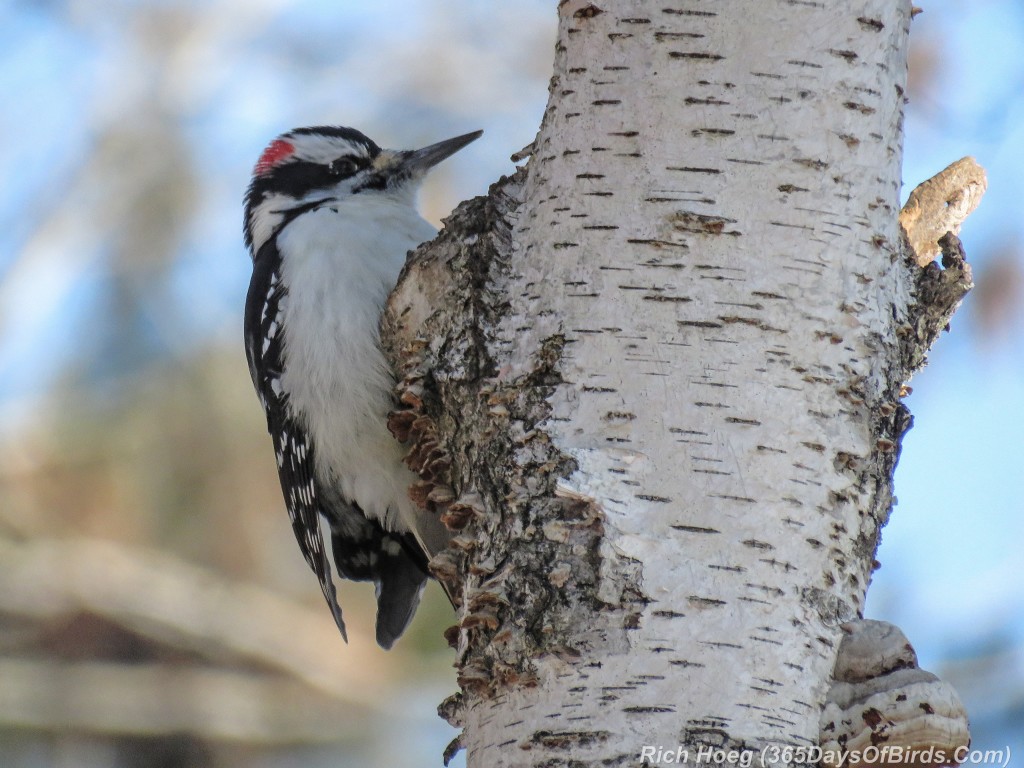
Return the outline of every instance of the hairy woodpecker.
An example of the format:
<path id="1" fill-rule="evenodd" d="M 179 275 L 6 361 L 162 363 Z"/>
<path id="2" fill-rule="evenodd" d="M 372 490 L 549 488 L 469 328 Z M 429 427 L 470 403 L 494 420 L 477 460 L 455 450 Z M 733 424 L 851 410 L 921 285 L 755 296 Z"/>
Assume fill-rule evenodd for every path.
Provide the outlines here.
<path id="1" fill-rule="evenodd" d="M 347 639 L 320 527 L 321 514 L 329 526 L 337 572 L 346 579 L 375 582 L 378 606 L 375 638 L 381 647 L 389 649 L 411 620 L 426 582 L 428 560 L 447 545 L 449 532 L 435 516 L 415 505 L 407 491 L 416 478 L 402 462 L 403 450 L 387 430 L 387 416 L 394 408 L 394 377 L 379 345 L 379 318 L 409 251 L 437 233 L 415 210 L 416 191 L 426 171 L 482 135 L 480 130 L 414 151 L 385 150 L 355 129 L 339 127 L 308 127 L 287 132 L 270 143 L 257 162 L 245 197 L 244 237 L 254 265 L 245 307 L 244 336 L 250 374 L 267 417 L 284 498 L 298 543 L 309 566 L 315 573 L 341 633 Z"/>

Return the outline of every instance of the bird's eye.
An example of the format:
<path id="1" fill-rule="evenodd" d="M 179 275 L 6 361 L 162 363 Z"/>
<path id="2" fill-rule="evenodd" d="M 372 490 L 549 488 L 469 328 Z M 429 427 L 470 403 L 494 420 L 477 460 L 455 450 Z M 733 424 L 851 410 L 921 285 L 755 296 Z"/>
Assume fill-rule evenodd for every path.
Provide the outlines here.
<path id="1" fill-rule="evenodd" d="M 358 165 L 350 158 L 343 157 L 331 161 L 328 165 L 328 171 L 332 176 L 339 177 L 346 177 L 355 173 L 358 169 Z"/>

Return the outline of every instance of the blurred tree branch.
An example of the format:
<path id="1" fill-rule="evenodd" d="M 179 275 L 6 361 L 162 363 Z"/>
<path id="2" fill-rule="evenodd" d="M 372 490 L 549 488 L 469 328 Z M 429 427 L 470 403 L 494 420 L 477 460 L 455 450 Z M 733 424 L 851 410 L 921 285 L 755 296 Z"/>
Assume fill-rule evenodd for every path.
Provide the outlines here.
<path id="1" fill-rule="evenodd" d="M 369 718 L 365 710 L 354 710 L 351 701 L 342 702 L 332 696 L 312 694 L 307 686 L 285 677 L 169 663 L 126 664 L 114 662 L 72 662 L 0 657 L 0 723 L 60 732 L 81 731 L 153 736 L 186 733 L 206 739 L 235 739 L 259 743 L 332 742 L 359 737 Z"/>
<path id="2" fill-rule="evenodd" d="M 354 644 L 345 654 L 324 655 L 323 649 L 336 641 L 334 624 L 321 611 L 306 609 L 252 584 L 234 583 L 167 554 L 90 539 L 37 539 L 25 542 L 0 541 L 0 581 L 6 586 L 0 595 L 0 613 L 15 619 L 44 623 L 88 612 L 171 649 L 188 651 L 250 669 L 255 664 L 283 675 L 285 679 L 257 681 L 252 685 L 270 690 L 300 682 L 328 699 L 364 711 L 383 711 L 387 686 L 381 682 L 394 667 L 381 668 L 370 659 L 370 644 Z M 217 677 L 195 677 L 196 684 L 224 690 L 239 690 L 232 671 Z M 6 659 L 7 669 L 22 670 L 24 680 L 39 680 L 34 661 Z M 111 665 L 86 665 L 68 671 L 88 677 Z M 110 674 L 110 690 L 127 687 L 132 678 Z M 8 693 L 0 705 L 0 717 L 7 720 L 13 694 Z M 200 674 L 196 671 L 180 670 L 174 674 Z M 147 671 L 157 679 L 160 668 Z M 76 678 L 72 677 L 67 679 L 73 690 Z"/>

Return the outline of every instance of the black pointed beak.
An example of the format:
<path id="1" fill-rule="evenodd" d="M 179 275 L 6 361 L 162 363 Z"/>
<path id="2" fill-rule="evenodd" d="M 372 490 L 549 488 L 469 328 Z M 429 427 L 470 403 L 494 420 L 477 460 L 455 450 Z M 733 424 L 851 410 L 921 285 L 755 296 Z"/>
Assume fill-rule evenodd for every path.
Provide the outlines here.
<path id="1" fill-rule="evenodd" d="M 420 176 L 432 167 L 449 157 L 481 136 L 484 131 L 479 130 L 445 140 L 420 149 L 403 153 L 400 165 L 402 172 L 410 176 Z"/>

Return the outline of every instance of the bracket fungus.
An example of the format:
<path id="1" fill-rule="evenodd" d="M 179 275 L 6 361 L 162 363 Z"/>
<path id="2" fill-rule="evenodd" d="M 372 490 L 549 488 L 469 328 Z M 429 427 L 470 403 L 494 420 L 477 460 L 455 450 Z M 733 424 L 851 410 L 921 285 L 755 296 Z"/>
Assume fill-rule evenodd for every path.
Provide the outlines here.
<path id="1" fill-rule="evenodd" d="M 885 765 L 898 765 L 907 767 L 956 765 L 970 743 L 967 715 L 954 688 L 933 674 L 918 667 L 916 653 L 902 631 L 892 624 L 871 620 L 857 620 L 843 625 L 844 636 L 839 649 L 832 682 L 821 717 L 820 742 L 823 753 L 822 765 L 831 768 L 855 768 Z"/>

